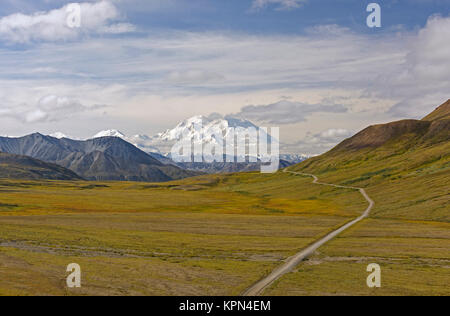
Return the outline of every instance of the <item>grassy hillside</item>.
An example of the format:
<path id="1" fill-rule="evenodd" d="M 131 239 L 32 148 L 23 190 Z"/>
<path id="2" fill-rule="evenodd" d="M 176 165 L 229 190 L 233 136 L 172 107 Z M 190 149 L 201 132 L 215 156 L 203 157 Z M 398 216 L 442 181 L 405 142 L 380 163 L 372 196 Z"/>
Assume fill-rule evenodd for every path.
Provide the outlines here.
<path id="1" fill-rule="evenodd" d="M 54 180 L 81 180 L 81 177 L 69 170 L 57 165 L 43 162 L 29 157 L 10 154 L 2 153 L 0 151 L 0 178 L 24 179 L 33 180 L 45 179 Z"/>
<path id="2" fill-rule="evenodd" d="M 449 101 L 421 121 L 408 120 L 369 127 L 322 156 L 311 159 L 294 167 L 294 169 L 318 175 L 322 181 L 364 187 L 376 204 L 369 218 L 356 225 L 319 249 L 317 253 L 294 271 L 273 284 L 264 294 L 273 295 L 450 295 L 449 251 L 450 243 L 450 138 Z M 382 279 L 382 288 L 371 289 L 366 286 L 366 268 L 371 262 L 381 265 Z"/>
<path id="3" fill-rule="evenodd" d="M 443 104 L 439 107 L 432 113 L 423 119 L 425 121 L 433 121 L 437 120 L 450 119 L 450 100 L 449 100 Z"/>
<path id="4" fill-rule="evenodd" d="M 450 113 L 450 109 L 447 102 L 421 121 L 413 120 L 407 120 L 381 125 L 372 126 L 343 142 L 326 154 L 309 160 L 294 167 L 293 170 L 315 173 L 323 180 L 346 185 L 365 187 L 372 196 L 378 202 L 373 212 L 373 216 L 378 217 L 450 221 L 450 187 L 447 182 L 450 177 L 450 120 L 445 118 Z"/>

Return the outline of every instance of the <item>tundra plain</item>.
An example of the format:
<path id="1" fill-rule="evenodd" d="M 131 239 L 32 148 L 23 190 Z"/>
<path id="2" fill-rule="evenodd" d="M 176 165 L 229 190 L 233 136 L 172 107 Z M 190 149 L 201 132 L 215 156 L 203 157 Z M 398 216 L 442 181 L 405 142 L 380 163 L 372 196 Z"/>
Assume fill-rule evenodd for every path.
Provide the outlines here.
<path id="1" fill-rule="evenodd" d="M 39 181 L 0 180 L 0 295 L 238 295 L 277 267 L 286 259 L 326 234 L 358 216 L 368 205 L 357 191 L 313 185 L 310 178 L 280 172 L 272 175 L 253 173 L 204 176 L 161 184 L 125 182 Z M 320 249 L 315 256 L 272 285 L 264 294 L 280 295 L 363 294 L 426 294 L 430 287 L 432 294 L 448 294 L 450 231 L 448 222 L 436 221 L 387 220 L 375 218 L 365 221 Z M 366 263 L 379 262 L 387 273 L 381 289 L 371 290 L 365 285 Z M 66 266 L 72 262 L 80 264 L 82 271 L 82 288 L 66 289 Z M 398 274 L 414 283 L 389 282 L 389 276 Z M 427 285 L 419 286 L 424 279 Z"/>

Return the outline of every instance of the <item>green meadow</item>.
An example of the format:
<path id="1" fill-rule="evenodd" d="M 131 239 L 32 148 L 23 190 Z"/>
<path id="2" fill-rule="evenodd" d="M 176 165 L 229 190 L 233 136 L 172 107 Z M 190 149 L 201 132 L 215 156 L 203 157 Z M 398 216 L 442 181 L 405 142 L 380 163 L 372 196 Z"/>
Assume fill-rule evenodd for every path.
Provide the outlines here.
<path id="1" fill-rule="evenodd" d="M 311 178 L 279 172 L 271 175 L 252 173 L 204 176 L 161 184 L 124 182 L 24 181 L 0 180 L 0 295 L 238 295 L 301 249 L 359 215 L 368 205 L 358 191 L 311 184 Z M 445 206 L 446 200 L 434 190 L 429 191 L 437 197 L 422 203 L 433 210 L 416 207 L 419 203 L 413 200 L 405 208 L 405 201 L 391 196 L 392 192 L 403 192 L 404 188 L 418 189 L 413 182 L 403 181 L 399 189 L 396 178 L 381 187 L 375 180 L 373 185 L 369 183 L 365 187 L 376 203 L 372 217 L 358 224 L 318 250 L 315 255 L 300 265 L 295 271 L 284 276 L 265 291 L 265 295 L 448 295 L 450 279 L 450 229 Z M 65 283 L 67 265 L 72 262 L 80 264 L 82 271 L 82 288 L 68 289 Z M 369 289 L 366 284 L 368 263 L 378 263 L 382 268 L 382 289 Z M 435 176 L 424 179 L 431 186 L 442 179 L 441 172 L 434 172 Z"/>
<path id="2" fill-rule="evenodd" d="M 310 185 L 310 179 L 279 173 L 271 175 L 249 173 L 243 174 L 206 176 L 161 184 L 110 182 L 106 183 L 49 181 L 44 182 L 0 180 L 0 294 L 37 295 L 238 295 L 289 257 L 320 237 L 358 215 L 365 206 L 365 201 L 357 192 Z M 67 289 L 65 283 L 67 265 L 74 262 L 82 267 L 82 289 Z"/>

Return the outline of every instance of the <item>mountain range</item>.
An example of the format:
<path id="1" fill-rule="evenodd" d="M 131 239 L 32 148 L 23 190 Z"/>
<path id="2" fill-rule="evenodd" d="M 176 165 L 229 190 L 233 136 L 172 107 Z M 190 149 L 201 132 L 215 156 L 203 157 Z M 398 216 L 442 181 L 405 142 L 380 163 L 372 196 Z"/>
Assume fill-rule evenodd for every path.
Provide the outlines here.
<path id="1" fill-rule="evenodd" d="M 236 128 L 259 128 L 249 121 L 233 118 L 195 116 L 180 123 L 174 128 L 151 137 L 144 135 L 127 136 L 119 131 L 114 129 L 102 131 L 87 140 L 71 139 L 66 135 L 59 132 L 47 136 L 37 133 L 17 138 L 0 137 L 0 152 L 30 157 L 48 163 L 56 164 L 70 171 L 87 180 L 107 181 L 111 180 L 126 181 L 166 181 L 184 178 L 202 173 L 225 173 L 260 170 L 262 165 L 257 156 L 257 162 L 238 162 L 236 157 L 232 157 L 236 162 L 208 162 L 176 163 L 171 158 L 171 148 L 184 135 L 192 138 L 196 145 L 203 145 L 224 146 L 223 140 L 218 135 L 226 136 Z M 306 155 L 284 155 L 280 161 L 280 169 L 307 159 Z M 274 139 L 269 135 L 264 133 L 270 143 Z"/>
<path id="2" fill-rule="evenodd" d="M 156 159 L 165 164 L 175 165 L 184 169 L 193 170 L 208 173 L 223 173 L 253 171 L 261 170 L 261 162 L 242 162 L 238 163 L 237 157 L 232 157 L 235 162 L 215 162 L 211 163 L 203 162 L 174 162 L 171 158 L 171 150 L 174 145 L 183 135 L 193 139 L 193 144 L 203 146 L 207 145 L 224 147 L 225 145 L 222 140 L 215 136 L 222 135 L 225 137 L 231 133 L 233 129 L 242 128 L 242 129 L 253 128 L 257 130 L 261 129 L 250 121 L 237 118 L 214 116 L 195 116 L 181 122 L 175 127 L 153 136 L 139 135 L 127 136 L 118 130 L 114 129 L 102 131 L 93 136 L 93 138 L 109 136 L 122 138 L 144 151 Z M 280 167 L 282 168 L 306 160 L 310 156 L 297 154 L 293 155 L 287 154 L 280 155 Z M 266 137 L 270 144 L 273 140 L 272 136 L 264 132 L 262 137 Z"/>
<path id="3" fill-rule="evenodd" d="M 150 181 L 154 182 L 174 180 L 196 175 L 196 173 L 171 165 L 165 165 L 121 138 L 115 137 L 104 137 L 83 141 L 64 138 L 59 139 L 35 133 L 31 135 L 18 138 L 12 138 L 0 137 L 0 152 L 31 157 L 46 162 L 56 164 L 72 171 L 81 177 L 88 180 L 109 181 L 113 180 L 122 181 Z"/>
<path id="4" fill-rule="evenodd" d="M 195 145 L 224 145 L 221 139 L 215 137 L 218 135 L 228 136 L 232 129 L 241 128 L 245 129 L 250 128 L 259 129 L 259 127 L 247 120 L 232 118 L 224 118 L 212 116 L 208 117 L 199 115 L 187 119 L 181 122 L 175 127 L 153 136 L 142 135 L 140 134 L 131 136 L 127 136 L 121 132 L 115 129 L 105 130 L 100 132 L 93 136 L 93 138 L 109 136 L 110 137 L 119 137 L 133 144 L 146 152 L 156 152 L 168 156 L 171 152 L 173 145 L 184 136 L 192 139 Z M 270 143 L 271 136 L 264 132 L 263 137 L 266 136 Z"/>
<path id="5" fill-rule="evenodd" d="M 224 145 L 214 135 L 226 135 L 234 128 L 259 128 L 249 121 L 231 118 L 195 116 L 182 122 L 175 127 L 152 137 L 144 135 L 136 135 L 129 137 L 116 130 L 102 131 L 89 140 L 74 140 L 61 133 L 45 136 L 38 133 L 18 138 L 0 137 L 0 152 L 12 154 L 10 156 L 3 154 L 1 176 L 14 174 L 19 178 L 35 178 L 40 176 L 52 179 L 70 179 L 83 178 L 88 180 L 151 181 L 168 181 L 197 175 L 199 171 L 205 173 L 252 171 L 259 170 L 261 163 L 219 163 L 175 163 L 170 157 L 171 146 L 183 135 L 188 135 L 198 144 Z M 314 170 L 315 173 L 332 176 L 339 180 L 339 174 L 346 170 L 345 177 L 347 181 L 358 183 L 370 178 L 372 182 L 380 176 L 386 178 L 396 175 L 400 176 L 407 169 L 422 167 L 426 170 L 435 170 L 429 166 L 435 166 L 448 158 L 449 148 L 450 100 L 440 106 L 432 113 L 421 120 L 407 120 L 371 126 L 352 137 L 344 141 L 327 153 L 307 160 L 296 167 L 303 171 Z M 281 155 L 280 168 L 306 160 L 308 155 Z M 356 177 L 361 171 L 366 171 L 364 177 Z M 351 174 L 355 175 L 355 179 L 347 180 Z M 266 135 L 270 143 L 272 139 L 270 135 Z M 436 170 L 441 170 L 445 165 Z"/>
<path id="6" fill-rule="evenodd" d="M 140 134 L 128 136 L 116 129 L 103 130 L 94 135 L 91 139 L 106 137 L 118 137 L 132 144 L 164 164 L 177 166 L 184 169 L 206 173 L 224 173 L 237 172 L 256 171 L 261 169 L 261 163 L 257 157 L 258 162 L 237 162 L 239 157 L 230 157 L 236 162 L 176 162 L 171 159 L 171 150 L 175 143 L 180 140 L 183 135 L 193 139 L 194 144 L 203 146 L 207 145 L 218 146 L 226 146 L 221 139 L 216 138 L 217 134 L 226 137 L 234 129 L 240 128 L 244 129 L 249 128 L 253 128 L 259 131 L 259 127 L 247 120 L 229 117 L 224 118 L 218 115 L 204 116 L 199 115 L 189 118 L 179 123 L 173 129 L 169 129 L 164 132 L 151 136 Z M 295 164 L 307 159 L 311 156 L 303 154 L 280 154 L 280 169 Z M 49 135 L 59 139 L 69 137 L 62 133 L 59 132 Z M 262 137 L 266 136 L 270 144 L 273 139 L 271 135 L 264 132 Z"/>

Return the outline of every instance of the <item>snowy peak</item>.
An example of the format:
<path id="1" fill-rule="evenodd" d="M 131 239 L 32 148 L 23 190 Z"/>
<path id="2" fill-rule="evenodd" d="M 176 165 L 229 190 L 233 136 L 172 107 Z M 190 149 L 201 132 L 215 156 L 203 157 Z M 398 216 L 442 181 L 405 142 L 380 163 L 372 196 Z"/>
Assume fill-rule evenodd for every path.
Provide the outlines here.
<path id="1" fill-rule="evenodd" d="M 243 130 L 250 128 L 254 128 L 256 132 L 262 132 L 261 138 L 265 136 L 271 144 L 275 139 L 260 129 L 260 128 L 249 121 L 232 117 L 224 117 L 218 114 L 213 114 L 209 116 L 195 116 L 187 119 L 178 124 L 175 128 L 167 130 L 150 138 L 152 146 L 158 148 L 160 152 L 168 155 L 172 150 L 174 144 L 181 139 L 191 139 L 195 145 L 210 146 L 216 147 L 217 146 L 222 147 L 226 146 L 228 150 L 232 150 L 226 141 L 227 137 L 233 135 L 239 127 Z"/>
<path id="2" fill-rule="evenodd" d="M 93 136 L 94 140 L 95 138 L 108 137 L 114 137 L 125 138 L 125 135 L 119 131 L 114 129 L 110 129 L 112 130 L 105 130 L 100 132 Z"/>
<path id="3" fill-rule="evenodd" d="M 249 121 L 236 118 L 227 117 L 225 118 L 214 118 L 202 116 L 194 116 L 180 123 L 173 129 L 168 130 L 155 136 L 154 139 L 158 139 L 161 141 L 174 141 L 180 139 L 183 135 L 191 137 L 195 140 L 206 139 L 211 139 L 214 134 L 222 134 L 226 136 L 231 128 L 253 128 L 258 129 L 258 127 Z"/>
<path id="4" fill-rule="evenodd" d="M 228 116 L 224 117 L 218 114 L 213 114 L 209 116 L 198 115 L 187 119 L 179 123 L 173 129 L 169 129 L 163 132 L 150 137 L 146 135 L 140 135 L 128 136 L 115 129 L 107 130 L 97 133 L 93 138 L 106 137 L 119 137 L 148 153 L 159 153 L 163 155 L 169 155 L 174 145 L 183 138 L 193 139 L 194 144 L 218 146 L 226 146 L 226 137 L 233 134 L 235 130 L 240 128 L 244 129 L 253 128 L 257 131 L 262 132 L 262 138 L 264 135 L 270 144 L 277 140 L 262 130 L 257 126 L 248 120 Z M 301 157 L 294 157 L 297 159 L 301 159 Z"/>
<path id="5" fill-rule="evenodd" d="M 132 144 L 147 153 L 154 152 L 159 153 L 159 149 L 152 145 L 152 141 L 150 137 L 146 135 L 139 135 L 127 136 L 123 133 L 118 130 L 114 129 L 106 130 L 100 132 L 93 136 L 93 139 L 97 138 L 106 137 L 117 137 L 122 139 Z"/>
<path id="6" fill-rule="evenodd" d="M 49 135 L 48 136 L 59 139 L 67 138 L 71 138 L 69 137 L 63 133 L 59 132 L 54 132 L 56 133 L 53 133 Z"/>
<path id="7" fill-rule="evenodd" d="M 190 135 L 192 136 L 197 133 L 201 133 L 201 128 L 206 122 L 210 122 L 203 116 L 195 116 L 181 122 L 174 128 L 168 130 L 153 137 L 154 139 L 158 139 L 162 141 L 172 141 L 177 140 L 183 135 Z"/>

